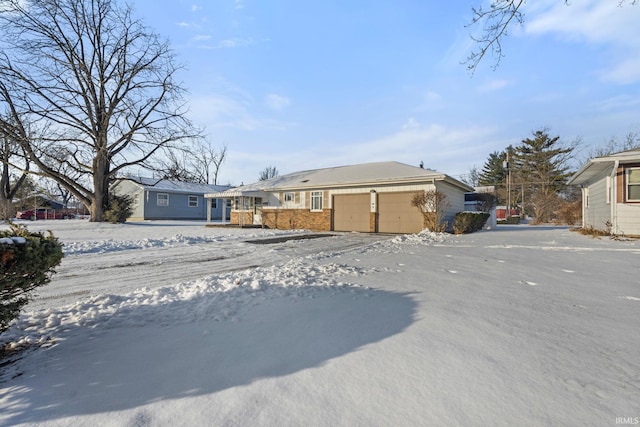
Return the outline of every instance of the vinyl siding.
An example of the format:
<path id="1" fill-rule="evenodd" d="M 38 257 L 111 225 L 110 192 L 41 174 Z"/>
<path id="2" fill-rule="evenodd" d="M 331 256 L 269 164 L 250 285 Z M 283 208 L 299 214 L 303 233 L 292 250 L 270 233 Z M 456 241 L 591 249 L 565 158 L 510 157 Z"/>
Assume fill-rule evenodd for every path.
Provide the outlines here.
<path id="1" fill-rule="evenodd" d="M 617 217 L 618 227 L 615 233 L 629 235 L 640 235 L 640 204 L 617 204 Z"/>
<path id="2" fill-rule="evenodd" d="M 607 203 L 607 192 L 606 177 L 602 177 L 602 178 L 588 186 L 588 205 L 585 205 L 584 212 L 584 227 L 593 227 L 601 230 L 606 229 L 606 223 L 611 220 L 611 207 L 610 203 Z"/>

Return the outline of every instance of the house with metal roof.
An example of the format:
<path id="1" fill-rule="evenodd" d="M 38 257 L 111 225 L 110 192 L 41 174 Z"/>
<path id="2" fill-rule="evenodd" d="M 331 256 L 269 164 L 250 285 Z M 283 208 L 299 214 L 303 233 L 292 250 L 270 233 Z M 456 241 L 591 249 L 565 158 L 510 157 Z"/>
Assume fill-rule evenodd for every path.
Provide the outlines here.
<path id="1" fill-rule="evenodd" d="M 582 206 L 583 228 L 591 228 L 607 231 L 617 235 L 640 235 L 640 149 L 633 149 L 606 156 L 596 157 L 588 161 L 569 181 L 569 185 L 580 186 L 582 195 Z"/>
<path id="2" fill-rule="evenodd" d="M 347 231 L 393 233 L 414 233 L 424 229 L 424 217 L 418 208 L 411 204 L 415 195 L 432 189 L 446 195 L 445 221 L 451 224 L 455 214 L 464 210 L 465 192 L 474 191 L 471 187 L 443 173 L 397 162 L 379 162 L 301 171 L 222 191 L 205 194 L 206 200 L 227 199 L 231 201 L 230 223 L 242 226 L 255 225 L 279 229 L 308 229 L 316 231 Z"/>
<path id="3" fill-rule="evenodd" d="M 115 194 L 122 194 L 129 195 L 133 200 L 133 211 L 128 220 L 156 220 L 163 219 L 225 221 L 229 220 L 229 208 L 223 205 L 226 201 L 219 199 L 211 199 L 205 201 L 204 195 L 208 193 L 225 191 L 232 187 L 195 183 L 189 183 L 172 180 L 143 177 L 134 177 L 130 176 L 116 182 L 112 188 Z"/>

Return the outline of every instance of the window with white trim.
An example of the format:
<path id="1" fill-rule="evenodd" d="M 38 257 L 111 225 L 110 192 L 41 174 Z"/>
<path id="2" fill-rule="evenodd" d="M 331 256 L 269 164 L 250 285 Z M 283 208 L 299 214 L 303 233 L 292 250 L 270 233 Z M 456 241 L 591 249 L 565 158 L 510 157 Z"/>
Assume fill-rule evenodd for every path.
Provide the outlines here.
<path id="1" fill-rule="evenodd" d="M 169 206 L 169 194 L 165 193 L 158 193 L 157 196 L 157 206 Z"/>
<path id="2" fill-rule="evenodd" d="M 218 200 L 217 198 L 213 198 L 212 200 L 211 198 L 211 208 L 213 209 L 217 209 L 218 207 Z"/>
<path id="3" fill-rule="evenodd" d="M 322 211 L 323 201 L 323 192 L 321 191 L 312 191 L 311 194 L 311 198 L 310 203 L 311 211 Z"/>
<path id="4" fill-rule="evenodd" d="M 626 194 L 627 196 L 625 200 L 635 202 L 640 202 L 640 168 L 630 168 L 626 170 L 626 185 L 627 189 Z"/>
<path id="5" fill-rule="evenodd" d="M 194 195 L 189 195 L 188 198 L 188 206 L 191 207 L 198 207 L 198 196 Z"/>
<path id="6" fill-rule="evenodd" d="M 295 198 L 295 193 L 293 192 L 285 192 L 284 195 L 284 202 L 294 202 Z"/>

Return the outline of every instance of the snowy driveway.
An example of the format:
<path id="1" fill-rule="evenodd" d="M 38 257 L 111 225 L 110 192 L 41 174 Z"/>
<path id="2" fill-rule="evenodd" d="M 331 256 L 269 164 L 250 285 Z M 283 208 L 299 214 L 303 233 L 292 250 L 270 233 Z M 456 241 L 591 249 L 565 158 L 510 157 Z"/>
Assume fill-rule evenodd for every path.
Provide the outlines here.
<path id="1" fill-rule="evenodd" d="M 68 255 L 59 273 L 30 309 L 0 340 L 45 344 L 0 371 L 0 425 L 51 426 L 172 426 L 177 425 L 258 426 L 514 426 L 592 426 L 634 424 L 640 417 L 640 241 L 589 238 L 559 227 L 504 226 L 495 231 L 459 236 L 430 233 L 401 236 L 375 236 L 352 234 L 266 245 L 249 244 L 246 240 L 287 236 L 284 231 L 204 229 L 196 224 L 147 223 L 118 226 L 69 222 L 34 225 L 51 228 L 65 242 Z"/>

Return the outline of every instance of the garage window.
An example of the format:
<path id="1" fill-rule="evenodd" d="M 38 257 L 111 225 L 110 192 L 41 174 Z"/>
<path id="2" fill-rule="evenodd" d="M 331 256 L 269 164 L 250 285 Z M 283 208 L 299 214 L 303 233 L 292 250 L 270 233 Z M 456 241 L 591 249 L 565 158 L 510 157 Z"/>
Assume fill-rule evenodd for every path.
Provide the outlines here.
<path id="1" fill-rule="evenodd" d="M 188 198 L 188 206 L 191 207 L 198 207 L 198 196 L 193 195 L 189 195 Z"/>
<path id="2" fill-rule="evenodd" d="M 311 193 L 311 211 L 322 211 L 323 201 L 323 192 L 321 191 L 314 191 L 312 192 Z"/>

